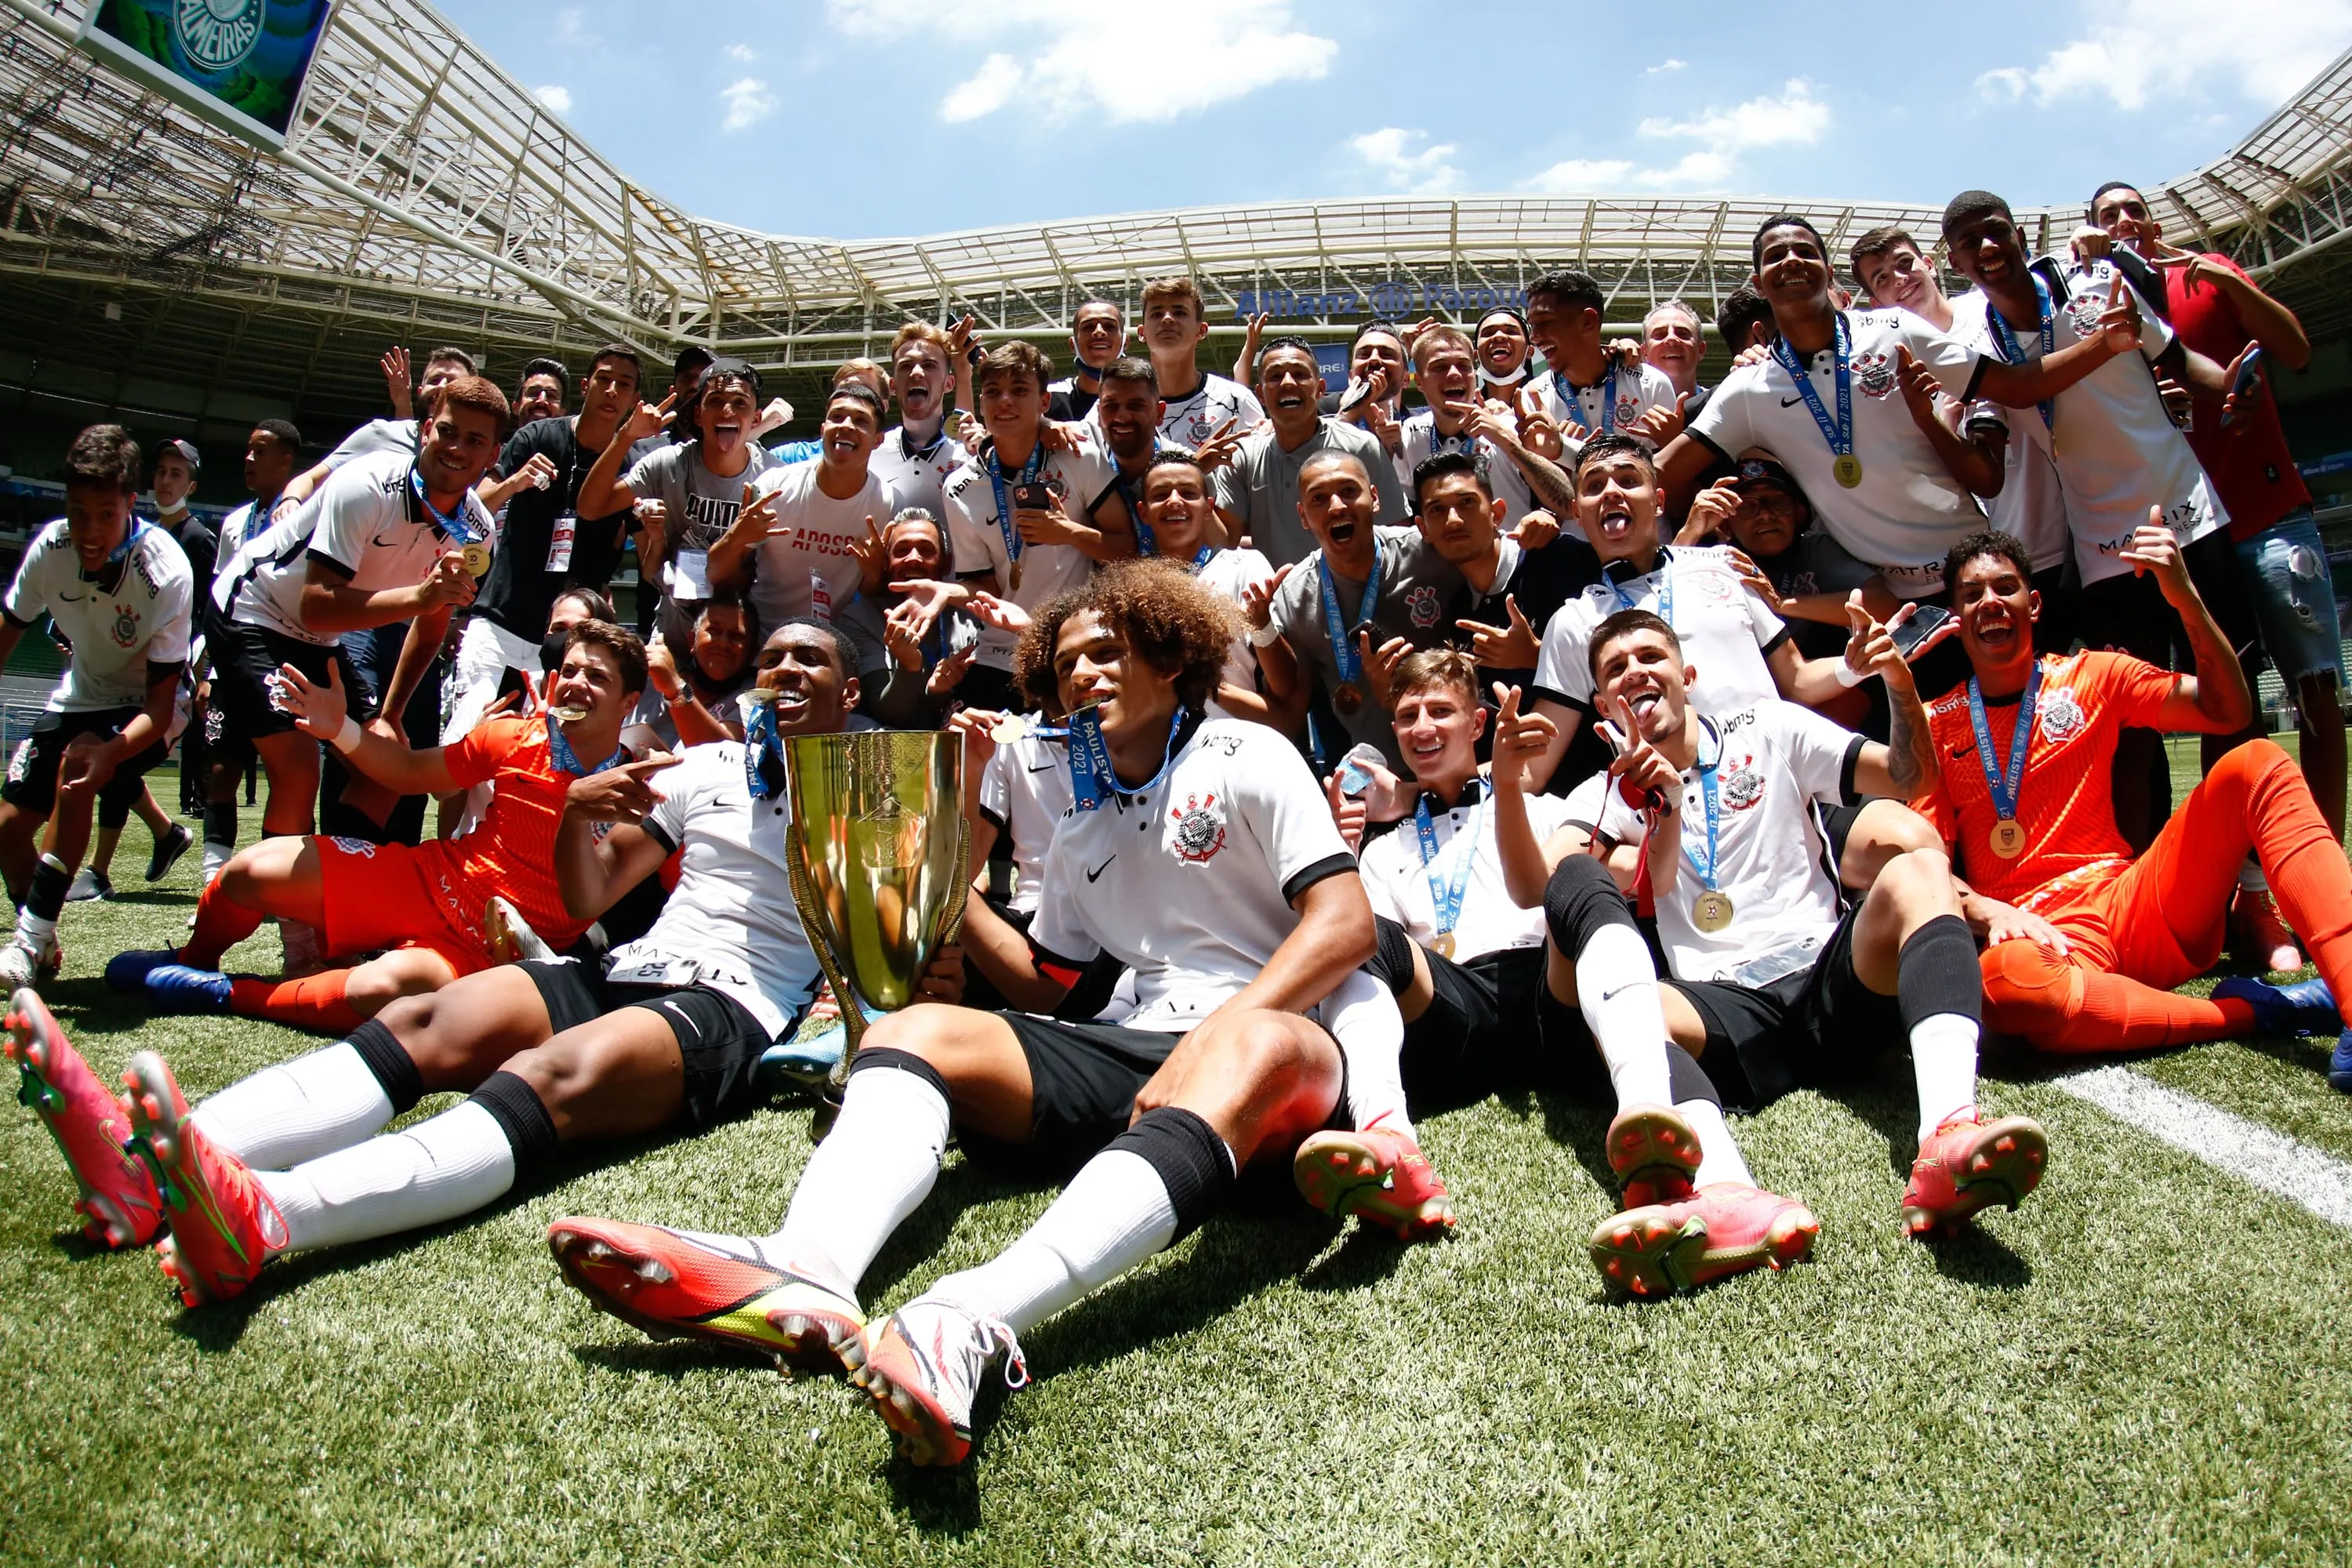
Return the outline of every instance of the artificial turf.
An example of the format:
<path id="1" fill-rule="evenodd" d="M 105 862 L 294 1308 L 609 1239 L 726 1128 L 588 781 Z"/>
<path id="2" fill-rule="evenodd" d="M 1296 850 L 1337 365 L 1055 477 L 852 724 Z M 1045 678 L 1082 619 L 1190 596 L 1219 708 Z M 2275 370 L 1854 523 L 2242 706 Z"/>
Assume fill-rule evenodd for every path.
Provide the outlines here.
<path id="1" fill-rule="evenodd" d="M 1738 1126 L 1759 1179 L 1811 1204 L 1824 1225 L 1815 1262 L 1654 1305 L 1607 1299 L 1582 1246 L 1608 1208 L 1596 1111 L 1537 1097 L 1490 1102 L 1423 1124 L 1460 1208 L 1454 1239 L 1412 1249 L 1322 1220 L 1273 1190 L 1026 1340 L 1033 1387 L 983 1396 L 975 1460 L 960 1474 L 913 1471 L 839 1382 L 794 1380 L 708 1346 L 651 1343 L 563 1288 L 542 1241 L 550 1219 L 576 1212 L 761 1233 L 773 1227 L 811 1146 L 809 1110 L 784 1104 L 689 1141 L 638 1145 L 577 1163 L 560 1184 L 440 1230 L 281 1263 L 233 1305 L 184 1311 L 148 1257 L 94 1254 L 69 1225 L 70 1181 L 30 1112 L 0 1117 L 0 1557 L 10 1563 L 1213 1563 L 2344 1562 L 2352 1550 L 2342 1499 L 2352 1487 L 2352 1337 L 2335 1331 L 2352 1236 L 2133 1131 L 2042 1081 L 2043 1064 L 1989 1061 L 1987 1105 L 2042 1119 L 2053 1151 L 2048 1178 L 2024 1208 L 1934 1247 L 1900 1237 L 1895 1205 L 1913 1129 L 1908 1068 L 1898 1057 L 1850 1093 L 1795 1095 Z M 144 835 L 133 828 L 116 903 L 68 909 L 67 974 L 46 994 L 101 1072 L 144 1046 L 165 1051 L 193 1100 L 310 1042 L 265 1024 L 143 1016 L 95 978 L 112 951 L 175 942 L 194 891 L 193 859 L 155 892 L 136 881 Z M 2256 1041 L 2186 1051 L 2135 1068 L 2352 1159 L 2352 1106 L 2325 1088 L 2318 1042 Z M 1008 1242 L 1047 1200 L 951 1159 L 939 1189 L 871 1271 L 868 1305 L 885 1309 Z M 275 958 L 267 930 L 231 963 Z"/>

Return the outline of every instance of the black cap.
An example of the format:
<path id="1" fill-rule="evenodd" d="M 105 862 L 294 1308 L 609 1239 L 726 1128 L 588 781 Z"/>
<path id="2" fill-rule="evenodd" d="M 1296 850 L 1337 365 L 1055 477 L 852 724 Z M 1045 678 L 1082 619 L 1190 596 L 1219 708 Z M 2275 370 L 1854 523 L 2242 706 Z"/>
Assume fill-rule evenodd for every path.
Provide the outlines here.
<path id="1" fill-rule="evenodd" d="M 1740 459 L 1735 481 L 1737 488 L 1744 493 L 1755 486 L 1769 485 L 1778 489 L 1793 499 L 1809 506 L 1809 500 L 1801 487 L 1783 466 L 1769 458 L 1750 457 Z"/>
<path id="2" fill-rule="evenodd" d="M 156 454 L 159 458 L 164 452 L 174 452 L 183 458 L 193 472 L 200 472 L 202 466 L 201 455 L 196 447 L 191 442 L 183 438 L 167 438 L 159 444 Z"/>

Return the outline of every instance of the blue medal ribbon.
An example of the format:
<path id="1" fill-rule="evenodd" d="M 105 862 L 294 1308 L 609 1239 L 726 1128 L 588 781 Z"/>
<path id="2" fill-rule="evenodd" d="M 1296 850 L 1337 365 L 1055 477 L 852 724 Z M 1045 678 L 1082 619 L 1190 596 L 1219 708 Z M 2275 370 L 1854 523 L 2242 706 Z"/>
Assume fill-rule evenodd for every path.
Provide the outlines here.
<path id="1" fill-rule="evenodd" d="M 1008 562 L 1017 562 L 1024 549 L 1013 519 L 1013 508 L 1009 500 L 1002 465 L 996 449 L 992 446 L 987 455 L 987 469 L 993 491 L 999 526 L 1006 550 Z M 1025 486 L 1035 481 L 1042 471 L 1045 450 L 1042 436 L 1032 449 L 1023 468 L 1019 483 Z"/>
<path id="2" fill-rule="evenodd" d="M 580 777 L 613 769 L 630 760 L 627 747 L 616 744 L 613 753 L 593 767 L 583 767 L 552 712 L 545 715 L 551 766 L 555 770 Z"/>
<path id="3" fill-rule="evenodd" d="M 1775 339 L 1771 349 L 1776 359 L 1790 375 L 1835 458 L 1849 458 L 1853 450 L 1853 424 L 1851 392 L 1849 330 L 1845 314 L 1838 312 L 1835 324 L 1834 382 L 1836 417 L 1832 420 L 1810 378 L 1809 373 L 1785 338 Z"/>
<path id="4" fill-rule="evenodd" d="M 1671 578 L 1672 558 L 1662 547 L 1660 563 L 1655 570 L 1656 581 L 1654 591 L 1658 605 L 1657 613 L 1670 626 L 1674 626 L 1674 591 Z M 1616 600 L 1620 609 L 1628 610 L 1643 607 L 1604 567 L 1603 578 Z"/>
<path id="5" fill-rule="evenodd" d="M 1717 775 L 1722 754 L 1722 740 L 1710 722 L 1701 720 L 1703 736 L 1714 742 L 1714 756 L 1710 759 L 1703 753 L 1696 761 L 1706 817 L 1706 857 L 1704 863 L 1692 854 L 1688 834 L 1682 836 L 1682 852 L 1684 859 L 1708 891 L 1717 891 L 1719 865 L 1719 802 Z"/>
<path id="6" fill-rule="evenodd" d="M 1358 683 L 1362 674 L 1362 658 L 1340 609 L 1336 582 L 1327 556 L 1319 551 L 1317 554 L 1324 617 L 1340 683 Z M 1357 627 L 1369 624 L 1377 605 L 1382 571 L 1376 534 L 1372 563 L 1360 605 Z"/>
<path id="7" fill-rule="evenodd" d="M 457 506 L 451 513 L 445 514 L 435 509 L 430 501 L 420 470 L 411 467 L 411 489 L 415 500 L 425 517 L 430 520 L 440 536 L 454 540 L 462 546 L 478 542 L 485 535 L 475 532 L 466 520 L 465 499 L 461 497 Z"/>
<path id="8" fill-rule="evenodd" d="M 1603 380 L 1593 384 L 1603 389 L 1604 396 L 1600 416 L 1599 434 L 1607 435 L 1613 431 L 1614 408 L 1618 371 L 1613 362 L 1606 371 Z M 1556 395 L 1565 405 L 1571 418 L 1581 412 L 1580 390 L 1572 384 L 1562 370 L 1555 370 L 1553 374 Z"/>
<path id="9" fill-rule="evenodd" d="M 1149 794 L 1164 778 L 1172 763 L 1175 739 L 1188 714 L 1181 705 L 1172 717 L 1168 745 L 1160 769 L 1147 783 L 1131 789 L 1119 782 L 1101 729 L 1097 706 L 1090 704 L 1070 714 L 1066 729 L 1076 810 L 1095 811 L 1108 795 L 1141 795 Z M 1048 732 L 1040 729 L 1030 733 L 1042 734 Z"/>
<path id="10" fill-rule="evenodd" d="M 1135 483 L 1118 467 L 1114 457 L 1114 485 L 1126 505 L 1137 541 L 1138 557 L 1149 557 L 1158 553 L 1155 538 L 1150 526 L 1144 520 Z M 1162 449 L 1156 432 L 1153 437 L 1150 461 L 1155 461 Z"/>
<path id="11" fill-rule="evenodd" d="M 1986 316 L 2002 359 L 2014 365 L 2025 363 L 2023 353 L 2014 331 L 1990 297 L 1986 296 Z M 2038 273 L 2029 272 L 2037 296 L 2041 351 L 2045 359 L 2054 353 L 2054 312 L 2053 298 L 2046 283 Z M 2054 399 L 2044 399 L 2037 405 L 2046 428 L 2054 428 Z"/>
<path id="12" fill-rule="evenodd" d="M 1978 679 L 1972 675 L 1968 683 L 1969 711 L 1979 758 L 1999 821 L 2017 821 L 2017 805 L 2036 705 L 2042 668 L 2038 658 L 2032 665 L 2013 721 L 2011 752 L 2005 773 L 1997 765 L 1984 698 Z"/>
<path id="13" fill-rule="evenodd" d="M 1216 547 L 1203 544 L 1196 552 L 1191 563 L 1190 570 L 1195 575 L 1217 554 Z"/>
<path id="14" fill-rule="evenodd" d="M 785 781 L 780 734 L 772 704 L 754 702 L 746 720 L 745 768 L 748 792 L 753 801 L 764 801 L 782 795 Z"/>
<path id="15" fill-rule="evenodd" d="M 1454 835 L 1454 842 L 1468 841 L 1450 878 L 1442 878 L 1436 866 L 1440 856 L 1428 795 L 1424 792 L 1416 803 L 1414 819 L 1424 870 L 1432 898 L 1436 934 L 1450 935 L 1458 922 L 1471 868 L 1475 859 L 1485 804 L 1483 797 L 1466 824 Z"/>

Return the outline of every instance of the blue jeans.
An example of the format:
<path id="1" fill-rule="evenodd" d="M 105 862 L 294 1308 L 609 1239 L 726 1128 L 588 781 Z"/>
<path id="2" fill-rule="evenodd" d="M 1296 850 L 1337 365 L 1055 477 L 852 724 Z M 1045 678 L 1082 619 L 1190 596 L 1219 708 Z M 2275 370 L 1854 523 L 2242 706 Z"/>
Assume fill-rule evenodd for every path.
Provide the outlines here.
<path id="1" fill-rule="evenodd" d="M 2252 540 L 2237 543 L 2265 650 L 2292 699 L 2305 678 L 2331 674 L 2340 690 L 2346 683 L 2337 609 L 2324 547 L 2311 508 L 2302 506 Z"/>

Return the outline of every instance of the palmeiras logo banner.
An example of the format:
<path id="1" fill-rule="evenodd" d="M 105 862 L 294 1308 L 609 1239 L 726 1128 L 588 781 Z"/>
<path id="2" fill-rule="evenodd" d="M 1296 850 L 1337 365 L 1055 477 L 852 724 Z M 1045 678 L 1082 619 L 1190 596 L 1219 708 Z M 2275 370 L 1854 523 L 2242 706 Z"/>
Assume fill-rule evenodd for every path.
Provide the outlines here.
<path id="1" fill-rule="evenodd" d="M 99 0 L 87 15 L 79 42 L 85 50 L 225 129 L 273 149 L 282 145 L 318 46 L 332 16 L 333 0 Z"/>

